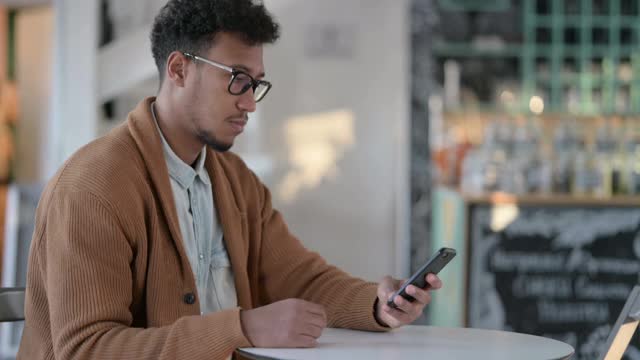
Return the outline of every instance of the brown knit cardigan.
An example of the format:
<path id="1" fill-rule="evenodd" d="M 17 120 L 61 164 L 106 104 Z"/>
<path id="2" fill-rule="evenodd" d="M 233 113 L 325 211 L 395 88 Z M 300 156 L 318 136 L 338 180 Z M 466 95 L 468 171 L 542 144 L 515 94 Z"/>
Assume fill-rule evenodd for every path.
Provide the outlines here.
<path id="1" fill-rule="evenodd" d="M 281 215 L 272 208 L 269 191 L 235 154 L 208 151 L 205 166 L 212 180 L 214 198 L 234 274 L 239 307 L 201 316 L 196 285 L 181 237 L 172 191 L 159 136 L 149 110 L 153 97 L 140 103 L 124 123 L 105 136 L 85 146 L 70 158 L 47 185 L 37 209 L 35 230 L 30 251 L 25 309 L 26 321 L 18 358 L 26 360 L 47 359 L 226 359 L 236 348 L 252 346 L 241 330 L 240 309 L 250 309 L 288 298 L 299 298 L 325 305 L 329 326 L 378 331 L 384 330 L 374 319 L 373 308 L 376 297 L 376 284 L 356 279 L 329 265 L 317 254 L 309 251 L 289 232 Z"/>

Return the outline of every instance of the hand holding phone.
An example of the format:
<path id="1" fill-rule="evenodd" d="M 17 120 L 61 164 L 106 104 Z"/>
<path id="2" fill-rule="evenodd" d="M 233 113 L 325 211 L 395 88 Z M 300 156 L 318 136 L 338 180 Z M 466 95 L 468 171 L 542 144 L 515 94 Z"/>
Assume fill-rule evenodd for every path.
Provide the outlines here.
<path id="1" fill-rule="evenodd" d="M 456 251 L 454 249 L 444 247 L 439 250 L 417 271 L 401 286 L 399 290 L 394 293 L 388 300 L 387 305 L 392 308 L 396 309 L 397 307 L 394 301 L 395 298 L 398 294 L 411 303 L 416 300 L 412 296 L 406 293 L 406 289 L 409 285 L 413 285 L 419 288 L 424 289 L 428 287 L 428 283 L 426 281 L 427 274 L 432 273 L 437 275 L 456 255 Z"/>

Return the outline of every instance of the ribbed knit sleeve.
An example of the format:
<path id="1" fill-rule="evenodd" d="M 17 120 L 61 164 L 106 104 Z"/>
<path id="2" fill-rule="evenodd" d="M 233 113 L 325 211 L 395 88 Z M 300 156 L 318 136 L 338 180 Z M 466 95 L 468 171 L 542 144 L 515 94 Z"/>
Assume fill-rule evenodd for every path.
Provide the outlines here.
<path id="1" fill-rule="evenodd" d="M 130 309 L 132 301 L 132 276 L 131 265 L 135 252 L 135 248 L 118 218 L 117 213 L 106 201 L 90 193 L 69 191 L 53 195 L 47 212 L 45 235 L 48 241 L 41 243 L 42 248 L 37 250 L 48 260 L 40 266 L 45 281 L 50 318 L 53 347 L 56 359 L 154 359 L 226 359 L 236 348 L 250 346 L 241 329 L 239 308 L 201 316 L 186 316 L 167 326 L 144 329 L 131 327 L 133 319 Z M 149 272 L 161 272 L 166 270 L 159 266 L 149 268 Z M 46 305 L 47 301 L 35 301 Z M 30 344 L 22 344 L 25 349 Z"/>
<path id="2" fill-rule="evenodd" d="M 261 214 L 262 222 L 262 243 L 260 255 L 260 273 L 264 288 L 265 300 L 271 302 L 291 298 L 299 298 L 323 305 L 328 315 L 328 326 L 373 331 L 385 331 L 390 329 L 382 326 L 374 319 L 374 305 L 377 294 L 377 284 L 364 281 L 353 277 L 335 267 L 330 265 L 319 255 L 306 249 L 289 231 L 280 213 L 272 208 L 269 190 L 256 179 L 259 185 L 262 208 Z"/>

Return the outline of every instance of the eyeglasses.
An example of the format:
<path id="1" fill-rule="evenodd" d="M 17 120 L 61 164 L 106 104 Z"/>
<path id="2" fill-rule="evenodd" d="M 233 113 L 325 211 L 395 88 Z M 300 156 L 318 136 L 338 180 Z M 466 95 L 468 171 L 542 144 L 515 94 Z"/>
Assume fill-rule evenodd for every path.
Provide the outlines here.
<path id="1" fill-rule="evenodd" d="M 271 89 L 272 85 L 269 81 L 257 80 L 247 73 L 219 63 L 188 53 L 182 53 L 186 56 L 193 59 L 210 65 L 219 68 L 232 74 L 228 87 L 228 92 L 233 95 L 242 95 L 250 89 L 253 89 L 255 103 L 261 101 Z"/>

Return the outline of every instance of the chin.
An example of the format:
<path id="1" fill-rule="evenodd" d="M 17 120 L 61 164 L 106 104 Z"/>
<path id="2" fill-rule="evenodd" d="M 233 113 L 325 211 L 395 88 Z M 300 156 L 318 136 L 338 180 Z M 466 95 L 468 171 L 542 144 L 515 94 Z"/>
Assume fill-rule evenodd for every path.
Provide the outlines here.
<path id="1" fill-rule="evenodd" d="M 232 148 L 233 144 L 233 143 L 226 144 L 217 142 L 218 143 L 210 143 L 206 144 L 208 145 L 214 150 L 218 152 L 224 152 L 228 151 Z"/>
<path id="2" fill-rule="evenodd" d="M 202 133 L 198 136 L 203 143 L 210 147 L 214 150 L 218 152 L 225 152 L 231 149 L 233 145 L 233 140 L 229 141 L 223 141 L 219 139 L 212 135 Z"/>

